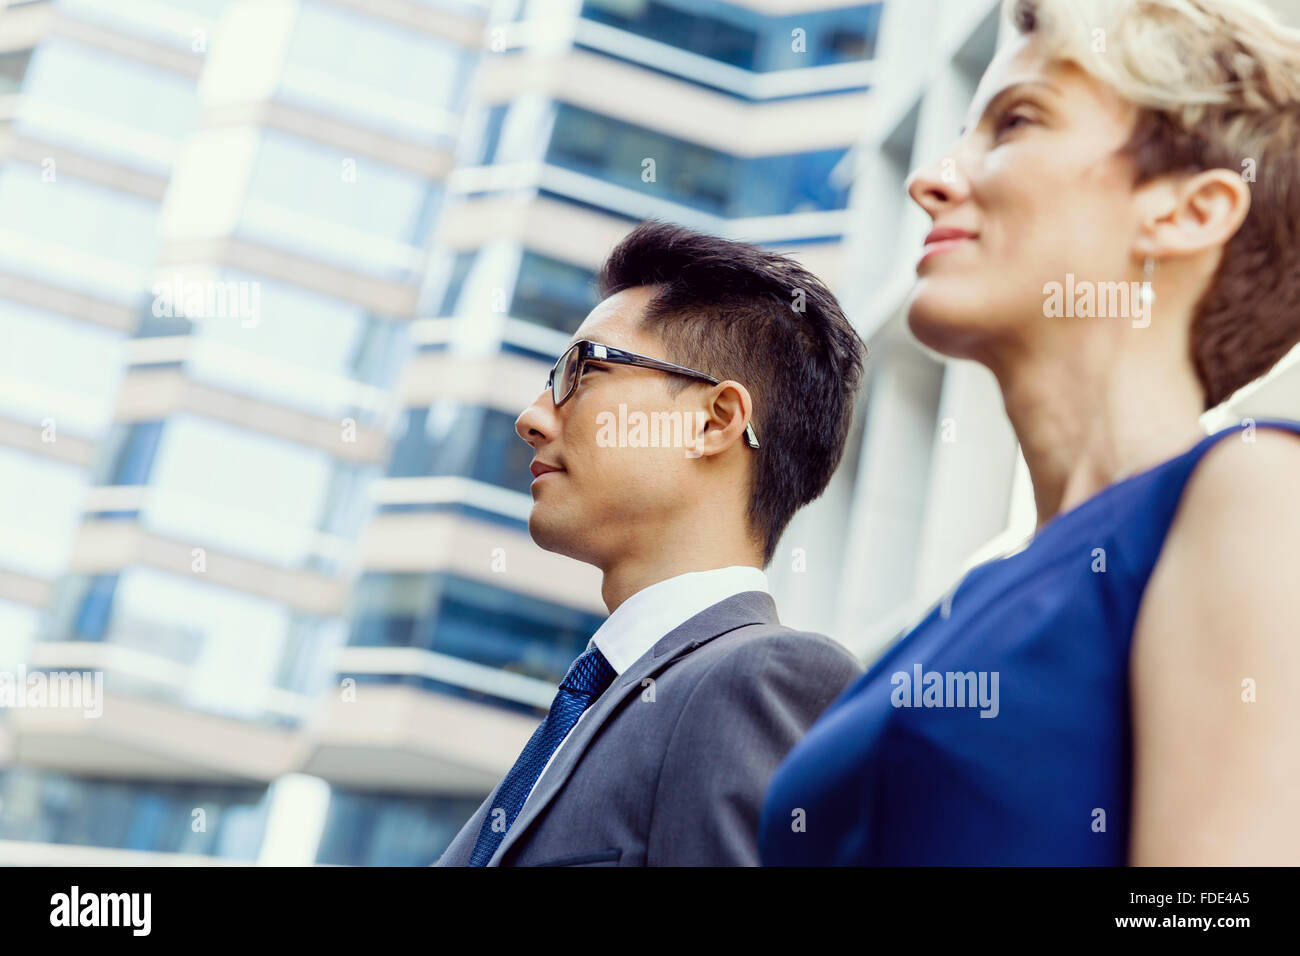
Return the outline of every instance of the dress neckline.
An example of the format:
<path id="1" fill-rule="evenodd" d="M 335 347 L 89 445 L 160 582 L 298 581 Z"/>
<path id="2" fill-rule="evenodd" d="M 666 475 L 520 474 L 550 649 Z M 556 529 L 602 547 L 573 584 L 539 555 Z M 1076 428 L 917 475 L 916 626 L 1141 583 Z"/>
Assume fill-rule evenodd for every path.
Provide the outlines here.
<path id="1" fill-rule="evenodd" d="M 1054 529 L 1072 526 L 1078 522 L 1080 514 L 1089 514 L 1112 497 L 1114 492 L 1146 480 L 1197 453 L 1206 445 L 1233 431 L 1237 431 L 1245 426 L 1242 422 L 1205 435 L 1183 452 L 1111 483 L 1083 501 L 1056 515 L 1032 535 L 1022 551 L 1027 550 L 1049 535 L 1059 533 Z M 1256 420 L 1256 426 L 1264 425 L 1266 421 Z"/>

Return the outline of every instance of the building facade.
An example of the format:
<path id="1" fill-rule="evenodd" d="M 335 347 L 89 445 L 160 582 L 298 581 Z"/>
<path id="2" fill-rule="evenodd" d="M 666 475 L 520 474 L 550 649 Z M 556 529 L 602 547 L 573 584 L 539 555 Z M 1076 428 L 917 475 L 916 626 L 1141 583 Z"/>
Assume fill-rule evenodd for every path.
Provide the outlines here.
<path id="1" fill-rule="evenodd" d="M 6 664 L 32 673 L 102 673 L 102 713 L 92 720 L 54 707 L 9 707 L 0 721 L 0 858 L 7 861 L 424 863 L 433 859 L 518 753 L 566 669 L 604 617 L 595 570 L 537 549 L 527 536 L 529 450 L 514 434 L 513 418 L 536 395 L 557 352 L 594 302 L 591 278 L 610 246 L 648 215 L 789 250 L 829 276 L 848 225 L 847 157 L 869 103 L 879 4 L 519 2 L 287 0 L 52 0 L 8 5 L 0 20 L 9 137 L 0 169 L 0 220 L 12 233 L 1 291 L 10 352 L 0 469 L 13 493 L 0 580 Z"/>
<path id="2" fill-rule="evenodd" d="M 596 299 L 591 280 L 609 249 L 638 221 L 652 216 L 790 253 L 828 282 L 871 348 L 863 397 L 844 462 L 824 496 L 794 517 L 767 572 L 785 623 L 831 634 L 868 662 L 974 564 L 1024 539 L 1034 524 L 1028 478 L 990 375 L 969 363 L 941 361 L 909 339 L 902 313 L 927 222 L 902 189 L 909 170 L 946 150 L 999 39 L 997 0 L 369 0 L 33 0 L 0 12 L 0 518 L 0 672 L 102 674 L 99 716 L 39 705 L 0 708 L 0 863 L 431 863 L 518 754 L 572 660 L 605 616 L 595 569 L 538 549 L 527 536 L 529 458 L 512 422 L 541 389 L 550 365 Z M 1207 427 L 1249 415 L 1300 415 L 1300 371 L 1290 362 L 1206 417 Z"/>

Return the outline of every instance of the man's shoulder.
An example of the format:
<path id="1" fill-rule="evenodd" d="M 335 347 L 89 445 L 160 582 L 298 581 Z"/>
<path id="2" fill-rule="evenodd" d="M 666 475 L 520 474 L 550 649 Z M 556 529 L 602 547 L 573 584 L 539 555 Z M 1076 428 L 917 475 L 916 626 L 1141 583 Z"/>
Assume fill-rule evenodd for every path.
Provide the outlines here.
<path id="1" fill-rule="evenodd" d="M 681 663 L 693 669 L 707 670 L 724 669 L 733 672 L 752 673 L 768 669 L 775 663 L 791 674 L 858 673 L 862 666 L 843 644 L 817 632 L 797 630 L 778 623 L 740 627 L 717 636 L 686 656 Z"/>
<path id="2" fill-rule="evenodd" d="M 661 698 L 677 700 L 667 752 L 688 764 L 702 757 L 722 768 L 760 768 L 768 775 L 832 701 L 859 677 L 863 667 L 845 647 L 825 635 L 776 625 L 747 627 L 720 635 L 674 663 L 668 674 L 680 667 L 679 678 L 687 678 L 672 689 L 666 686 Z M 705 774 L 717 779 L 719 774 L 710 770 Z"/>

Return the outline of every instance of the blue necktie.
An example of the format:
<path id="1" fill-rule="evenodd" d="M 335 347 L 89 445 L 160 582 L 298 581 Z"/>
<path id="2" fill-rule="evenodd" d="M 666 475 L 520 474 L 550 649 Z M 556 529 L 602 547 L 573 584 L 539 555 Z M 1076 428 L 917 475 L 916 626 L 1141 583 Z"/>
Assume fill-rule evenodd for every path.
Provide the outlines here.
<path id="1" fill-rule="evenodd" d="M 533 787 L 553 754 L 590 704 L 601 695 L 617 675 L 613 668 L 597 647 L 593 646 L 574 661 L 561 684 L 545 719 L 534 732 L 497 791 L 493 807 L 489 808 L 469 860 L 469 866 L 486 866 L 522 808 Z M 504 825 L 494 829 L 493 822 L 501 818 L 497 810 L 504 811 Z"/>

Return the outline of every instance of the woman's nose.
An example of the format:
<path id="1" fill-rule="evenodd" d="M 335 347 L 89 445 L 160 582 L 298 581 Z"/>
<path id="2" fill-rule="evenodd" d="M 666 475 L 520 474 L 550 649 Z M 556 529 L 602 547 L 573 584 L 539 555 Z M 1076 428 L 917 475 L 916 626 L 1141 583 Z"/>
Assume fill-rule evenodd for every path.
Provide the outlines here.
<path id="1" fill-rule="evenodd" d="M 914 171 L 908 179 L 906 188 L 910 197 L 934 219 L 941 210 L 963 199 L 966 192 L 965 182 L 957 168 L 957 163 L 950 155 L 938 162 Z"/>

